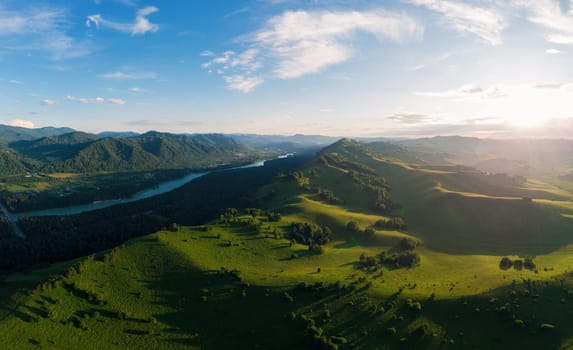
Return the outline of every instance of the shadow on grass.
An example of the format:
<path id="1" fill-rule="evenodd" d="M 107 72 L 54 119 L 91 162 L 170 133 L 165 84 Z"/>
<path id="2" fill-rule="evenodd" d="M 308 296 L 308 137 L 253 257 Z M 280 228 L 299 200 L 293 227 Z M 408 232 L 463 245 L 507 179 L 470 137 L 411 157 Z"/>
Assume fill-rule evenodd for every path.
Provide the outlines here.
<path id="1" fill-rule="evenodd" d="M 237 278 L 220 271 L 200 271 L 191 266 L 185 256 L 173 256 L 180 253 L 170 251 L 170 260 L 174 263 L 171 269 L 173 273 L 161 276 L 159 280 L 146 282 L 147 288 L 161 292 L 162 301 L 169 305 L 178 305 L 177 310 L 169 313 L 154 315 L 158 321 L 173 329 L 178 329 L 177 334 L 183 335 L 178 339 L 168 339 L 164 341 L 186 344 L 196 344 L 197 333 L 201 340 L 201 348 L 212 349 L 226 348 L 239 349 L 251 349 L 256 345 L 262 349 L 306 349 L 301 345 L 303 336 L 294 324 L 284 317 L 289 312 L 295 309 L 296 305 L 284 301 L 280 291 L 275 292 L 266 288 L 249 286 L 237 280 Z"/>

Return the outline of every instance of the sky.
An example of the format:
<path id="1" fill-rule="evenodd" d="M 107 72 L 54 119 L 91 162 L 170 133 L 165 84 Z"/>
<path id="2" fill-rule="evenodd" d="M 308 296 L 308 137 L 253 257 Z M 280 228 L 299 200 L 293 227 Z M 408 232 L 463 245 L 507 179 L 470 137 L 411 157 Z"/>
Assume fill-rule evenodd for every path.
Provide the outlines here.
<path id="1" fill-rule="evenodd" d="M 83 0 L 71 1 L 29 0 L 1 0 L 0 5 L 0 123 L 26 127 L 65 126 L 88 132 L 115 131 L 198 133 L 318 134 L 334 136 L 412 137 L 443 135 L 462 135 L 484 137 L 573 137 L 573 7 L 569 0 L 398 0 L 376 1 L 350 0 L 177 0 Z"/>

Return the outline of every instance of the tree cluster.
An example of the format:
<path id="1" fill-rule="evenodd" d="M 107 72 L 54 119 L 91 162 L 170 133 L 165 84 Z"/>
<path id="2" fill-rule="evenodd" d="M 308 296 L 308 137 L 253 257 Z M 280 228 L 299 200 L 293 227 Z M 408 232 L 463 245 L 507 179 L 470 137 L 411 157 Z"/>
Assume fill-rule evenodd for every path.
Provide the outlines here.
<path id="1" fill-rule="evenodd" d="M 499 264 L 500 269 L 505 270 L 512 268 L 512 267 L 517 270 L 520 270 L 524 268 L 532 271 L 536 270 L 536 265 L 531 258 L 519 259 L 517 259 L 513 260 L 508 257 L 502 257 Z"/>
<path id="2" fill-rule="evenodd" d="M 323 245 L 329 242 L 331 238 L 332 231 L 328 227 L 324 226 L 325 227 L 312 223 L 292 223 L 290 227 L 290 238 L 294 240 L 298 243 L 307 245 L 312 246 L 316 245 L 318 246 Z"/>
<path id="3" fill-rule="evenodd" d="M 357 264 L 358 268 L 366 270 L 374 270 L 381 266 L 394 269 L 405 268 L 412 268 L 418 266 L 420 263 L 420 255 L 414 251 L 418 244 L 418 242 L 409 238 L 402 238 L 397 246 L 392 249 L 393 253 L 387 252 L 381 252 L 374 256 L 369 256 L 364 253 L 361 254 Z"/>
<path id="4" fill-rule="evenodd" d="M 383 229 L 405 230 L 407 227 L 405 220 L 401 217 L 391 217 L 387 220 L 378 220 L 375 224 L 376 227 Z"/>

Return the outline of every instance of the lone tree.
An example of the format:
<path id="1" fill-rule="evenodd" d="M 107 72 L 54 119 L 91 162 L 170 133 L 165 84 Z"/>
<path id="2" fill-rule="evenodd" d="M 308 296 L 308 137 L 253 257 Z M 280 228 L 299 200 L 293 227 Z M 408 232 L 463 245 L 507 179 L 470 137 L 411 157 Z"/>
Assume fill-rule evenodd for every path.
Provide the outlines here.
<path id="1" fill-rule="evenodd" d="M 506 257 L 503 257 L 500 262 L 499 265 L 500 269 L 505 270 L 509 269 L 513 266 L 513 262 L 510 258 Z"/>
<path id="2" fill-rule="evenodd" d="M 526 258 L 525 260 L 524 258 L 523 266 L 524 268 L 530 270 L 534 270 L 536 269 L 536 265 L 531 258 Z"/>
<path id="3" fill-rule="evenodd" d="M 361 230 L 358 223 L 355 221 L 351 221 L 347 223 L 346 227 L 349 232 L 353 233 L 357 233 L 361 231 Z"/>

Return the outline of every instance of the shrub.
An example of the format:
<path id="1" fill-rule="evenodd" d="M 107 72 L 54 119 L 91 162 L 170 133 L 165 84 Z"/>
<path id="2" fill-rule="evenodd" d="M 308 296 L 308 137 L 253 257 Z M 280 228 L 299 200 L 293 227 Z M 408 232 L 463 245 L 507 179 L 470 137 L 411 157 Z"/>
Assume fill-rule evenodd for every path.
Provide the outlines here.
<path id="1" fill-rule="evenodd" d="M 400 217 L 392 217 L 387 220 L 378 220 L 375 224 L 375 226 L 384 229 L 390 229 L 403 230 L 407 228 L 407 226 L 404 219 Z"/>
<path id="2" fill-rule="evenodd" d="M 349 232 L 354 233 L 359 233 L 361 230 L 358 223 L 355 221 L 351 221 L 347 223 L 346 228 Z"/>
<path id="3" fill-rule="evenodd" d="M 513 265 L 513 261 L 509 258 L 507 257 L 503 257 L 500 261 L 499 265 L 500 269 L 505 270 L 506 270 L 512 267 Z"/>
<path id="4" fill-rule="evenodd" d="M 399 243 L 397 248 L 401 251 L 406 251 L 413 250 L 417 247 L 418 243 L 416 240 L 408 238 L 402 238 Z"/>
<path id="5" fill-rule="evenodd" d="M 523 261 L 521 260 L 515 260 L 513 263 L 513 265 L 514 269 L 519 270 L 521 270 L 523 267 Z"/>
<path id="6" fill-rule="evenodd" d="M 532 270 L 532 271 L 536 269 L 536 265 L 535 264 L 531 258 L 526 258 L 523 263 L 523 266 L 525 269 Z"/>

